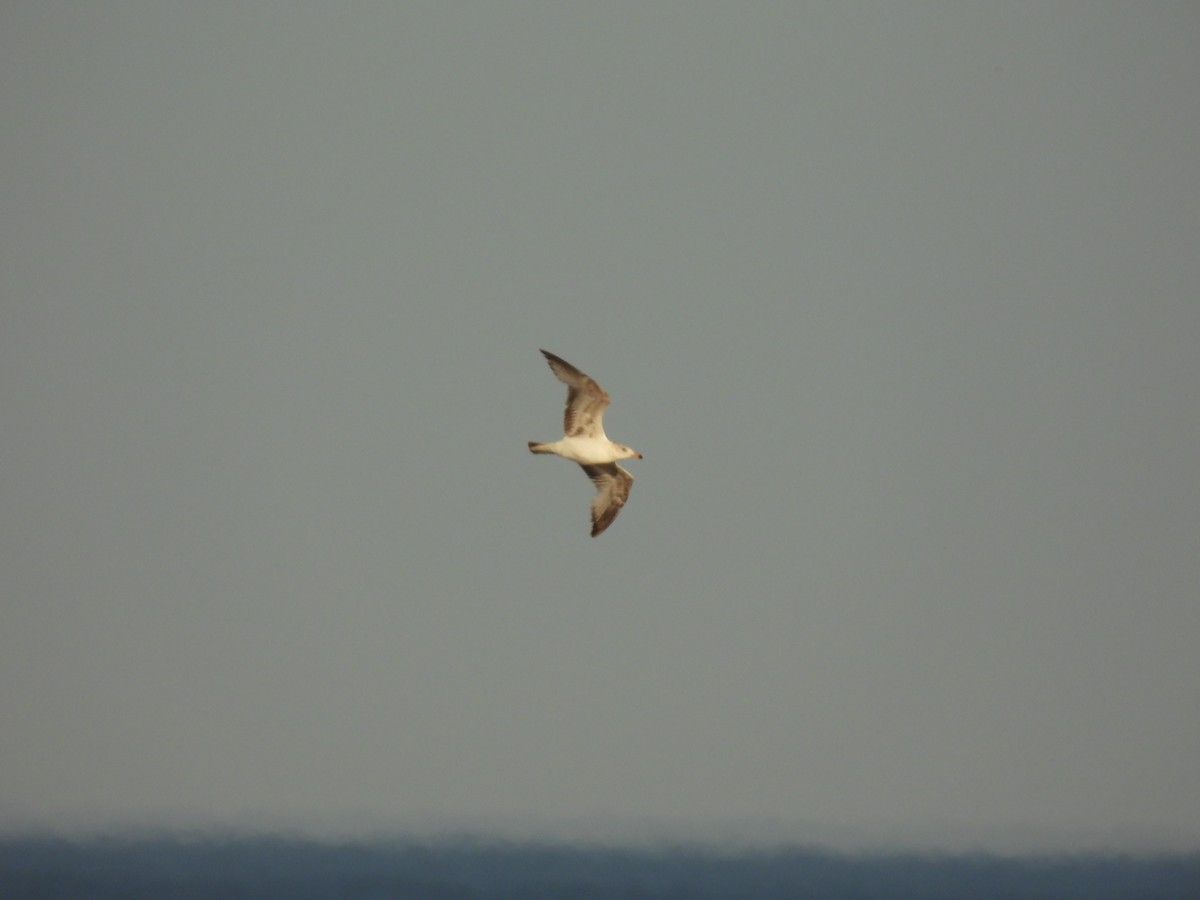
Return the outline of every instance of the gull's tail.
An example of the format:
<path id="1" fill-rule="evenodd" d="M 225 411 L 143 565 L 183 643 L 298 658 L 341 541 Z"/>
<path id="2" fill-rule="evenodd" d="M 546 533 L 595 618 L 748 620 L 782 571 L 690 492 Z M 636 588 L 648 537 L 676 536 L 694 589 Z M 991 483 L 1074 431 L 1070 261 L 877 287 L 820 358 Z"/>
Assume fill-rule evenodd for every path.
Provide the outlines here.
<path id="1" fill-rule="evenodd" d="M 555 452 L 551 449 L 550 449 L 548 444 L 540 442 L 528 441 L 529 450 L 533 453 L 538 454 L 547 454 Z"/>

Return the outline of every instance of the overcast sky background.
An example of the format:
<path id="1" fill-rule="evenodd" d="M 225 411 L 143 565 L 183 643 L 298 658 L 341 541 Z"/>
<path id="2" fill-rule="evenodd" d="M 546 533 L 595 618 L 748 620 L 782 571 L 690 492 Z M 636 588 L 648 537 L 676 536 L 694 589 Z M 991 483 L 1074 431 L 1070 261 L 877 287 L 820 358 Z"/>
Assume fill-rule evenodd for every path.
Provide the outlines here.
<path id="1" fill-rule="evenodd" d="M 467 828 L 564 837 L 662 835 L 932 847 L 1190 849 L 1200 848 L 1200 8 L 1188 3 L 5 3 L 0 25 L 0 827 L 106 828 L 134 824 L 337 830 Z M 551 349 L 595 377 L 613 397 L 606 430 L 643 453 L 630 501 L 608 533 L 588 538 L 590 485 L 574 464 L 528 454 L 526 440 L 558 437 L 565 392 L 536 350 Z"/>

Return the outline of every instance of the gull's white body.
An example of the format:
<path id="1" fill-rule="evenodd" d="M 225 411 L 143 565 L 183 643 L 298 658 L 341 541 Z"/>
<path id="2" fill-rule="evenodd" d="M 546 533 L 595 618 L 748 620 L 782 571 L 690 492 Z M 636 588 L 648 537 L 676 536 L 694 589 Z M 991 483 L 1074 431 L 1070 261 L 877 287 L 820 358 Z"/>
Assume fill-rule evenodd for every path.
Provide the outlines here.
<path id="1" fill-rule="evenodd" d="M 592 536 L 597 536 L 610 525 L 626 501 L 633 481 L 633 476 L 617 464 L 617 460 L 642 457 L 636 450 L 609 440 L 603 429 L 602 416 L 611 399 L 595 381 L 554 354 L 542 350 L 553 372 L 569 389 L 564 418 L 564 437 L 554 442 L 529 442 L 530 452 L 554 454 L 578 463 L 597 487 L 591 507 L 593 525 Z"/>
<path id="2" fill-rule="evenodd" d="M 601 465 L 629 458 L 637 458 L 638 455 L 612 442 L 601 432 L 600 437 L 580 436 L 567 436 L 555 442 L 540 444 L 537 452 L 552 453 L 582 465 Z"/>

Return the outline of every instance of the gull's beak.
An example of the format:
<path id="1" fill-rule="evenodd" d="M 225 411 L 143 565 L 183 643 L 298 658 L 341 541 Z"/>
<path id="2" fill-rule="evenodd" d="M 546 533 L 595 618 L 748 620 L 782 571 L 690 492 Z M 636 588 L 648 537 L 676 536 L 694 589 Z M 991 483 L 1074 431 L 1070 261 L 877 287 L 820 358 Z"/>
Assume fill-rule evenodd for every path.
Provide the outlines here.
<path id="1" fill-rule="evenodd" d="M 643 455 L 639 452 L 640 453 L 636 453 L 636 458 L 641 459 L 643 459 Z"/>

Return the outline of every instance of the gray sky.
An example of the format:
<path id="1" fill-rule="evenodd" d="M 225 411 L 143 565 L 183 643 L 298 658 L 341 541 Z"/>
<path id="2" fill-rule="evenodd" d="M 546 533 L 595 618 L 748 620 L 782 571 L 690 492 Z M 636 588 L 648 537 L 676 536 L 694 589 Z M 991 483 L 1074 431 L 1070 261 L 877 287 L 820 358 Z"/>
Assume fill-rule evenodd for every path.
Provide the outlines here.
<path id="1" fill-rule="evenodd" d="M 1189 3 L 738 3 L 76 4 L 5 3 L 0 23 L 0 827 L 191 823 L 317 829 L 477 827 L 561 836 L 663 834 L 1009 848 L 1200 848 L 1200 465 L 1200 52 L 1200 9 Z M 528 454 L 525 441 L 559 436 L 564 392 L 536 350 L 550 348 L 595 377 L 614 398 L 606 430 L 645 454 L 629 504 L 608 533 L 588 538 L 589 484 L 574 464 Z"/>

